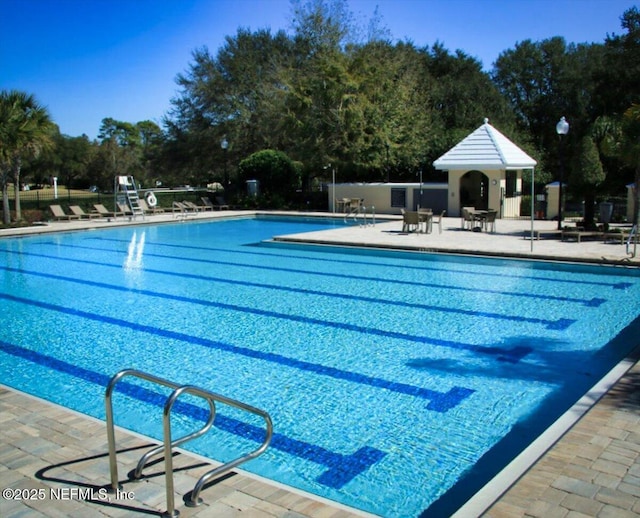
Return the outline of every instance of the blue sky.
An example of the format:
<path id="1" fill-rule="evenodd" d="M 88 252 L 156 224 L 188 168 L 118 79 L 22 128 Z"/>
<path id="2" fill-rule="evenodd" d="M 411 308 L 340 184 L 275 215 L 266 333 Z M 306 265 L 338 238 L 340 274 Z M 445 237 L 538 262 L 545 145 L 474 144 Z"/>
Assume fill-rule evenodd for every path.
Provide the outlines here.
<path id="1" fill-rule="evenodd" d="M 136 123 L 145 119 L 160 122 L 178 91 L 174 78 L 188 68 L 193 50 L 206 45 L 214 56 L 226 37 L 235 35 L 238 28 L 290 30 L 291 6 L 290 0 L 0 0 L 0 89 L 19 89 L 35 95 L 39 102 L 47 107 L 62 133 L 72 136 L 86 135 L 96 138 L 103 117 Z M 431 46 L 437 41 L 452 52 L 458 48 L 479 59 L 487 71 L 501 52 L 526 39 L 538 41 L 554 36 L 563 36 L 569 43 L 603 42 L 607 34 L 621 34 L 620 15 L 634 4 L 633 0 L 348 0 L 350 10 L 365 23 L 377 7 L 383 22 L 395 40 L 408 40 L 420 47 Z"/>

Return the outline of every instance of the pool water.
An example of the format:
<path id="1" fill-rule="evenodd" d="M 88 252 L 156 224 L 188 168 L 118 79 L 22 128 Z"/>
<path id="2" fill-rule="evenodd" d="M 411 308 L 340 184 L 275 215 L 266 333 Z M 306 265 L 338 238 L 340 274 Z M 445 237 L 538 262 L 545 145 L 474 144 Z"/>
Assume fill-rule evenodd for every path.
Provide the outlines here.
<path id="1" fill-rule="evenodd" d="M 0 240 L 0 367 L 4 384 L 104 420 L 104 391 L 110 377 L 124 368 L 134 368 L 183 384 L 192 384 L 266 410 L 274 421 L 274 438 L 266 454 L 244 465 L 243 469 L 365 511 L 387 517 L 442 516 L 451 514 L 637 345 L 640 309 L 640 278 L 638 270 L 424 254 L 278 244 L 266 241 L 273 236 L 319 230 L 339 223 L 270 218 L 249 218 L 220 221 L 181 223 Z M 184 447 L 218 461 L 226 461 L 255 448 L 262 439 L 261 421 L 224 407 L 217 418 L 215 432 Z M 162 438 L 162 388 L 128 379 L 114 395 L 115 424 L 158 439 Z M 204 413 L 203 404 L 187 398 L 174 413 L 175 434 L 196 428 Z"/>

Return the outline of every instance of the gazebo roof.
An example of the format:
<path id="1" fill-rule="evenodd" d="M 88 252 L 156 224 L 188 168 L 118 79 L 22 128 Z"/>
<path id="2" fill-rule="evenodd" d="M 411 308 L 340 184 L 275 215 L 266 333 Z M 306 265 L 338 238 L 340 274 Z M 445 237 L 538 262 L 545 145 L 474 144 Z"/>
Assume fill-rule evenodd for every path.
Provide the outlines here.
<path id="1" fill-rule="evenodd" d="M 538 163 L 523 151 L 495 128 L 485 118 L 485 123 L 434 162 L 434 168 L 444 170 L 499 169 L 511 169 L 532 168 Z"/>

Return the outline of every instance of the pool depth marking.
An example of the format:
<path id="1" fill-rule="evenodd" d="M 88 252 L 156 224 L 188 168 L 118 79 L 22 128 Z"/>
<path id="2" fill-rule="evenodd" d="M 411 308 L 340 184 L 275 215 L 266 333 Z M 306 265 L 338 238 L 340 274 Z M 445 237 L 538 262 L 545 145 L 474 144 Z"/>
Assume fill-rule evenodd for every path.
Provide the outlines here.
<path id="1" fill-rule="evenodd" d="M 0 298 L 11 301 L 94 321 L 131 329 L 135 331 L 202 346 L 260 360 L 266 361 L 333 378 L 387 390 L 423 399 L 429 400 L 426 409 L 439 412 L 445 412 L 461 403 L 465 399 L 475 392 L 475 390 L 455 386 L 446 392 L 440 392 L 425 388 L 387 380 L 293 358 L 274 353 L 259 351 L 248 348 L 168 330 L 157 328 L 107 316 L 99 315 L 80 310 L 20 297 L 0 292 Z"/>
<path id="2" fill-rule="evenodd" d="M 385 452 L 369 446 L 361 447 L 353 453 L 347 455 L 331 451 L 319 446 L 305 442 L 274 432 L 270 443 L 270 447 L 329 468 L 316 479 L 320 484 L 336 489 L 340 488 L 386 456 Z M 18 346 L 0 340 L 0 351 L 7 353 L 106 388 L 110 380 L 109 376 L 64 362 L 53 357 Z M 215 426 L 226 432 L 260 443 L 264 437 L 264 429 L 217 413 L 215 419 Z M 167 397 L 146 388 L 127 382 L 120 382 L 115 391 L 162 408 Z M 173 407 L 174 412 L 206 422 L 209 411 L 192 404 L 177 400 Z"/>
<path id="3" fill-rule="evenodd" d="M 147 242 L 149 245 L 183 249 L 190 249 L 204 251 L 223 252 L 237 254 L 269 256 L 274 257 L 293 258 L 312 261 L 349 264 L 355 264 L 383 266 L 393 267 L 393 265 L 382 264 L 356 260 L 340 260 L 314 257 L 312 258 L 303 256 L 286 254 L 277 254 L 269 252 L 261 252 L 258 254 L 244 250 L 239 250 L 211 247 L 203 247 L 191 245 L 154 242 Z M 521 280 L 526 279 L 548 282 L 578 284 L 611 287 L 614 289 L 627 289 L 633 284 L 625 282 L 609 283 L 598 281 L 592 281 L 568 279 L 553 279 L 545 277 L 528 275 L 526 276 L 479 271 L 463 270 L 456 270 L 456 273 L 469 274 L 476 276 L 486 276 L 503 278 L 507 277 Z M 412 266 L 404 265 L 403 268 L 424 271 L 448 272 L 451 270 L 432 266 Z M 128 241 L 120 239 L 92 236 L 86 239 L 125 243 Z M 282 246 L 290 246 L 289 242 L 282 244 L 276 242 L 275 247 Z M 310 246 L 299 242 L 297 246 Z M 271 242 L 268 246 L 274 246 Z"/>

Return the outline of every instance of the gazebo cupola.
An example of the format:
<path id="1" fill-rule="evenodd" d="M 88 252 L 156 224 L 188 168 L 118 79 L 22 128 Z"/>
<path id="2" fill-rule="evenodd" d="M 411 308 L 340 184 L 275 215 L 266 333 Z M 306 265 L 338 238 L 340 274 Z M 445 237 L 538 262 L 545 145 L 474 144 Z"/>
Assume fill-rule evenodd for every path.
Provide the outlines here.
<path id="1" fill-rule="evenodd" d="M 484 209 L 495 209 L 499 211 L 499 217 L 520 217 L 520 209 L 523 171 L 533 169 L 537 162 L 523 151 L 495 128 L 485 119 L 482 125 L 434 162 L 434 168 L 448 172 L 448 214 L 452 216 L 460 215 L 461 207 L 471 206 Z"/>

